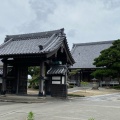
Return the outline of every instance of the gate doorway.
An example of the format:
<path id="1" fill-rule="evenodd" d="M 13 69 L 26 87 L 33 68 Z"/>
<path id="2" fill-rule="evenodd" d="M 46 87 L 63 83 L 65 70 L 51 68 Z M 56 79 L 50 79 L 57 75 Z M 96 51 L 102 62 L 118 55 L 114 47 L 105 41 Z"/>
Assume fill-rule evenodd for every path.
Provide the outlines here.
<path id="1" fill-rule="evenodd" d="M 40 74 L 39 76 L 40 72 L 40 67 L 38 66 L 32 66 L 28 67 L 28 75 L 31 77 L 28 77 L 27 84 L 27 94 L 30 95 L 38 95 L 39 91 L 39 80 L 40 76 L 39 78 Z"/>

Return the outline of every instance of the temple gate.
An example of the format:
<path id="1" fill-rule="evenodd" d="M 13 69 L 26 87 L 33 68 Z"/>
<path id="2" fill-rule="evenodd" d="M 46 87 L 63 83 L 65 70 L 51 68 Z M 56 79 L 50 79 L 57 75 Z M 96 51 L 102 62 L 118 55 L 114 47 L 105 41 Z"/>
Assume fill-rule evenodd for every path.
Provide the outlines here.
<path id="1" fill-rule="evenodd" d="M 51 78 L 47 73 L 47 71 L 52 67 L 54 62 L 56 62 L 60 61 L 62 66 L 63 65 L 67 67 L 74 64 L 74 59 L 73 59 L 69 49 L 64 31 L 64 29 L 60 29 L 60 30 L 49 31 L 43 32 L 26 34 L 16 35 L 10 35 L 6 36 L 4 43 L 0 46 L 0 58 L 2 58 L 3 66 L 3 73 L 2 90 L 2 94 L 8 93 L 11 94 L 27 94 L 27 83 L 28 67 L 31 66 L 40 66 L 40 74 L 39 87 L 39 91 L 38 95 L 43 97 L 43 91 L 44 87 L 43 84 L 43 78 L 44 80 L 47 76 L 47 79 L 45 82 L 45 93 L 50 95 L 53 90 L 52 94 L 59 87 L 55 87 L 59 84 L 54 84 L 53 86 L 51 82 Z M 61 90 L 65 91 L 66 95 L 63 96 L 67 95 L 66 83 L 64 83 L 65 87 L 62 86 L 64 85 L 59 86 Z M 52 96 L 60 96 L 62 95 L 58 94 Z M 67 80 L 67 73 L 66 75 L 66 82 Z"/>

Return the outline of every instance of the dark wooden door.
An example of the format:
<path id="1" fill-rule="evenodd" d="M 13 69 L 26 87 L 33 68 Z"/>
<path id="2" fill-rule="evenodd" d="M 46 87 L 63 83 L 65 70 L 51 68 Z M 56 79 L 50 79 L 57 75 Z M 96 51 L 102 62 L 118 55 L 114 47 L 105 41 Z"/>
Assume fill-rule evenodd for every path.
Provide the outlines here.
<path id="1" fill-rule="evenodd" d="M 18 81 L 17 82 L 18 86 L 17 90 L 18 88 L 18 94 L 27 94 L 27 79 L 28 71 L 28 67 L 26 66 L 20 66 L 18 69 Z"/>

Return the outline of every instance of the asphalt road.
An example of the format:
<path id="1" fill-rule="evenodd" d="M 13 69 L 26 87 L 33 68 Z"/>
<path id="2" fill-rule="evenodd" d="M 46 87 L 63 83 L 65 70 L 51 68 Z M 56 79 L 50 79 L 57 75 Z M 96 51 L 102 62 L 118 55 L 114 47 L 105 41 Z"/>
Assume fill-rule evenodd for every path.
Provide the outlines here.
<path id="1" fill-rule="evenodd" d="M 120 95 L 118 94 L 111 94 L 113 95 L 101 96 L 94 97 L 80 98 L 72 98 L 68 100 L 52 99 L 48 101 L 45 103 L 34 103 L 30 104 L 16 103 L 4 102 L 0 102 L 0 120 L 26 120 L 26 119 L 28 112 L 32 111 L 33 112 L 35 116 L 35 120 L 76 120 L 87 120 L 90 118 L 95 118 L 95 120 L 120 120 Z"/>

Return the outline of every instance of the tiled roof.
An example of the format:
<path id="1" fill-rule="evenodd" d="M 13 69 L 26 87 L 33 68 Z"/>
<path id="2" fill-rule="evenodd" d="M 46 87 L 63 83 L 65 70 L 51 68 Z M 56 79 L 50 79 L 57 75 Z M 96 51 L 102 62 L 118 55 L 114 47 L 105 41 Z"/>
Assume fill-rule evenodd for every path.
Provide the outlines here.
<path id="1" fill-rule="evenodd" d="M 95 42 L 87 43 L 73 44 L 73 47 L 71 51 L 73 57 L 75 61 L 75 64 L 70 68 L 96 68 L 93 64 L 95 58 L 99 56 L 101 51 L 110 47 L 111 46 L 113 41 L 106 41 L 102 42 Z"/>
<path id="2" fill-rule="evenodd" d="M 0 47 L 0 56 L 11 55 L 28 54 L 33 54 L 46 53 L 54 50 L 59 47 L 62 43 L 65 37 L 63 31 L 63 29 L 59 29 L 61 30 L 52 31 L 37 33 L 26 34 L 18 35 L 14 35 L 6 36 L 5 41 Z M 39 49 L 41 48 L 38 46 L 42 46 L 43 49 Z"/>
<path id="3" fill-rule="evenodd" d="M 67 51 L 66 53 L 68 56 L 69 61 L 72 65 L 74 63 L 74 59 L 73 59 L 69 49 L 66 37 L 64 31 L 63 27 L 62 29 L 51 31 L 42 32 L 36 33 L 23 34 L 15 35 L 7 35 L 3 44 L 1 45 L 0 46 L 0 58 L 5 58 L 3 57 L 9 58 L 22 55 L 39 55 L 43 54 L 46 55 L 50 53 L 50 54 L 56 52 L 59 48 L 64 46 L 65 51 Z"/>
<path id="4" fill-rule="evenodd" d="M 49 69 L 51 70 L 48 70 L 47 75 L 65 75 L 65 74 L 67 71 L 67 67 L 62 65 L 58 65 L 60 66 L 54 66 Z"/>

